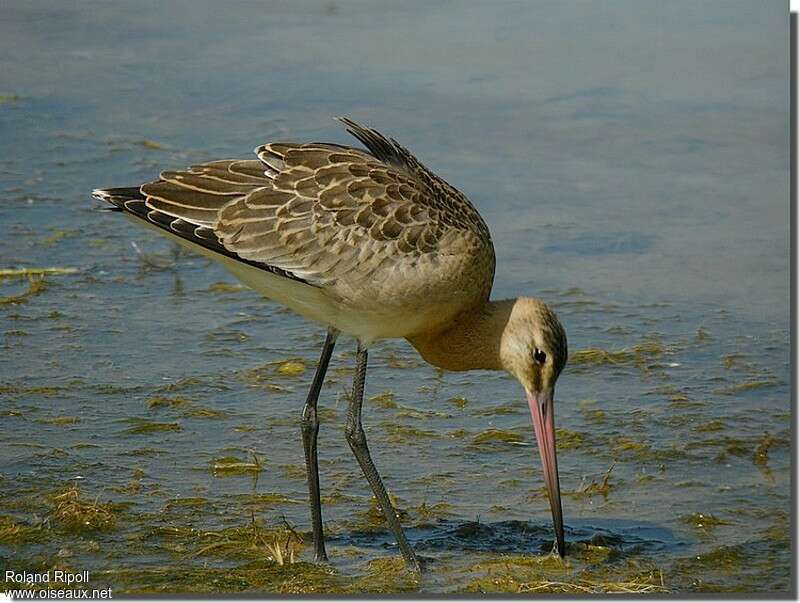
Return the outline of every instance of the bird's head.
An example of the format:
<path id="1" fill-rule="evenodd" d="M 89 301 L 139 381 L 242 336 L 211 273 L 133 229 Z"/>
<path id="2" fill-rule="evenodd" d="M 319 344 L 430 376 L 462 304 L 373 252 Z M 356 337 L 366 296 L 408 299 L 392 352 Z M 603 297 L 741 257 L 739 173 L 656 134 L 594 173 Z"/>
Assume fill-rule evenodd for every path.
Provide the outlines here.
<path id="1" fill-rule="evenodd" d="M 500 348 L 500 356 L 503 367 L 520 382 L 527 392 L 531 393 L 547 391 L 552 391 L 567 359 L 567 341 L 565 332 L 557 316 L 545 303 L 538 299 L 522 297 L 515 300 L 503 332 Z"/>
<path id="2" fill-rule="evenodd" d="M 563 557 L 565 548 L 557 462 L 554 420 L 554 392 L 556 382 L 567 360 L 567 341 L 565 332 L 555 313 L 542 301 L 534 298 L 518 298 L 513 305 L 500 342 L 500 358 L 503 368 L 516 378 L 525 390 L 532 417 L 543 468 L 556 534 L 558 552 Z"/>

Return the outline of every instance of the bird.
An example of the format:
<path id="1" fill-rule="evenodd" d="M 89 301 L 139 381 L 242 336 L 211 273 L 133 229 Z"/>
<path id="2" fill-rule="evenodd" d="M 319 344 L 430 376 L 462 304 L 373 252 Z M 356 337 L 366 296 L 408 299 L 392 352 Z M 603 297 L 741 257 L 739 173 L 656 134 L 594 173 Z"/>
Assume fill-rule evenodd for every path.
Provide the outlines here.
<path id="1" fill-rule="evenodd" d="M 317 409 L 320 392 L 337 339 L 342 332 L 356 340 L 355 368 L 345 423 L 345 438 L 375 496 L 408 569 L 420 572 L 420 560 L 406 537 L 380 475 L 371 457 L 361 418 L 369 347 L 379 340 L 404 337 L 428 364 L 450 371 L 485 370 L 505 371 L 517 379 L 525 391 L 540 455 L 555 534 L 553 552 L 564 558 L 565 542 L 554 425 L 554 390 L 568 356 L 566 333 L 554 310 L 536 296 L 494 300 L 490 297 L 496 265 L 494 246 L 487 224 L 467 197 L 422 164 L 409 150 L 390 137 L 345 117 L 336 118 L 365 148 L 326 142 L 270 142 L 255 148 L 256 158 L 211 161 L 180 170 L 162 171 L 158 179 L 134 187 L 94 189 L 93 196 L 136 223 L 147 226 L 201 254 L 217 260 L 245 285 L 326 329 L 326 338 L 299 421 L 306 465 L 315 562 L 327 562 L 320 497 L 317 439 L 320 424 Z"/>

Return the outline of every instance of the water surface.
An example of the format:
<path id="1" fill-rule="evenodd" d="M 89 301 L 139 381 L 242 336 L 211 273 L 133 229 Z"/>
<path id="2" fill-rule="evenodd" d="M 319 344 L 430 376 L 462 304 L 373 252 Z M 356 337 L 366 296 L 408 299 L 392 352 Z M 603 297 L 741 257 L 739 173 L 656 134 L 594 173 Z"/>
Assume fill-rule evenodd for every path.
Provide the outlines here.
<path id="1" fill-rule="evenodd" d="M 671 591 L 726 590 L 786 591 L 789 587 L 790 437 L 787 22 L 783 3 L 401 3 L 235 3 L 222 10 L 210 2 L 112 4 L 7 2 L 0 9 L 0 268 L 55 267 L 76 269 L 33 285 L 25 279 L 0 278 L 0 438 L 0 566 L 92 569 L 94 582 L 123 591 L 260 589 L 230 572 L 269 565 L 265 545 L 248 552 L 211 547 L 240 529 L 293 527 L 308 540 L 309 525 L 298 419 L 325 332 L 235 284 L 225 270 L 111 214 L 99 212 L 87 193 L 96 186 L 131 185 L 153 177 L 161 170 L 217 158 L 244 157 L 258 144 L 275 139 L 352 141 L 330 117 L 344 113 L 392 135 L 472 199 L 492 229 L 498 260 L 495 295 L 536 294 L 554 305 L 567 329 L 572 357 L 557 389 L 561 484 L 572 561 L 563 569 L 529 564 L 551 546 L 549 512 L 526 403 L 513 378 L 493 373 L 444 374 L 424 364 L 406 342 L 384 341 L 371 350 L 364 421 L 373 453 L 415 546 L 433 567 L 418 583 L 377 579 L 393 548 L 342 434 L 354 342 L 341 339 L 322 396 L 321 477 L 333 573 L 289 569 L 263 590 L 519 590 L 540 574 L 566 581 L 656 576 Z M 112 502 L 113 521 L 81 528 L 64 522 L 63 494 L 76 483 L 83 501 Z M 251 472 L 216 470 L 231 459 L 256 465 Z"/>

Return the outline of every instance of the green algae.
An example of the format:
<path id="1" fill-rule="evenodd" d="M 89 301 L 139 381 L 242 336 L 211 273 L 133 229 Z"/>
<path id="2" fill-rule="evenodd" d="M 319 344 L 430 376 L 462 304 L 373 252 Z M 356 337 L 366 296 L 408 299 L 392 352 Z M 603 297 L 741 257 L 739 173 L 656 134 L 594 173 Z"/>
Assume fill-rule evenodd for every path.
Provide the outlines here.
<path id="1" fill-rule="evenodd" d="M 628 580 L 602 581 L 587 579 L 578 579 L 567 582 L 548 580 L 531 582 L 521 585 L 518 591 L 520 593 L 552 593 L 575 594 L 630 594 L 667 593 L 671 591 L 664 584 L 662 572 L 658 571 Z"/>
<path id="2" fill-rule="evenodd" d="M 570 450 L 582 447 L 586 439 L 586 434 L 582 432 L 571 430 L 564 428 L 556 428 L 555 432 L 557 447 L 558 450 Z"/>
<path id="3" fill-rule="evenodd" d="M 606 418 L 606 413 L 601 409 L 581 409 L 581 412 L 586 419 L 594 423 L 601 423 L 605 422 Z"/>
<path id="4" fill-rule="evenodd" d="M 78 268 L 62 267 L 50 267 L 48 268 L 29 268 L 7 269 L 0 269 L 0 279 L 5 278 L 40 277 L 50 275 L 57 276 L 74 274 L 78 272 Z"/>
<path id="5" fill-rule="evenodd" d="M 753 454 L 752 463 L 758 466 L 766 466 L 769 460 L 769 449 L 776 445 L 784 443 L 783 438 L 779 438 L 765 433 L 759 442 Z"/>
<path id="6" fill-rule="evenodd" d="M 265 384 L 270 385 L 275 378 L 297 377 L 305 373 L 307 368 L 307 364 L 305 360 L 301 358 L 288 358 L 269 362 L 253 368 L 247 369 L 241 372 L 240 375 L 247 383 L 258 385 Z"/>
<path id="7" fill-rule="evenodd" d="M 131 435 L 142 435 L 165 432 L 177 432 L 182 431 L 181 425 L 177 423 L 173 423 L 155 422 L 140 418 L 132 417 L 124 421 L 132 425 L 124 432 Z"/>
<path id="8" fill-rule="evenodd" d="M 709 486 L 704 482 L 699 480 L 683 480 L 675 483 L 674 486 L 680 488 L 702 488 Z"/>
<path id="9" fill-rule="evenodd" d="M 369 397 L 368 401 L 379 407 L 389 409 L 393 409 L 397 408 L 397 404 L 395 400 L 395 396 L 393 392 L 389 391 L 385 391 Z"/>
<path id="10" fill-rule="evenodd" d="M 175 498 L 168 501 L 164 507 L 163 512 L 169 512 L 172 510 L 180 508 L 181 509 L 189 508 L 194 509 L 202 509 L 209 506 L 211 503 L 206 497 L 182 497 L 180 498 Z"/>
<path id="11" fill-rule="evenodd" d="M 234 497 L 237 503 L 249 509 L 255 509 L 262 511 L 288 504 L 299 504 L 303 502 L 298 500 L 291 499 L 282 493 L 268 492 L 262 492 L 258 493 L 239 494 Z"/>
<path id="12" fill-rule="evenodd" d="M 773 387 L 781 383 L 775 379 L 767 379 L 765 380 L 755 380 L 739 383 L 731 386 L 720 388 L 713 391 L 717 394 L 732 395 L 747 391 L 764 388 Z"/>
<path id="13" fill-rule="evenodd" d="M 421 365 L 416 359 L 410 358 L 404 358 L 395 353 L 391 352 L 386 354 L 383 360 L 388 368 L 397 369 L 412 369 L 417 368 Z"/>
<path id="14" fill-rule="evenodd" d="M 72 230 L 68 230 L 58 229 L 53 231 L 50 235 L 39 240 L 39 245 L 46 247 L 52 246 L 66 237 L 74 235 L 78 231 Z"/>
<path id="15" fill-rule="evenodd" d="M 467 399 L 462 396 L 451 397 L 451 398 L 447 400 L 447 403 L 452 405 L 458 408 L 462 408 L 466 407 L 469 403 Z"/>
<path id="16" fill-rule="evenodd" d="M 62 529 L 74 532 L 108 531 L 115 529 L 117 522 L 117 514 L 119 507 L 109 502 L 100 502 L 98 496 L 93 500 L 82 495 L 77 485 L 73 485 L 65 489 L 52 494 L 48 498 L 53 507 L 51 517 L 54 524 Z"/>
<path id="17" fill-rule="evenodd" d="M 570 365 L 594 365 L 617 364 L 623 364 L 632 361 L 635 357 L 632 353 L 626 350 L 612 351 L 607 351 L 597 348 L 590 348 L 583 350 L 577 351 L 570 355 L 569 362 Z"/>
<path id="18" fill-rule="evenodd" d="M 140 477 L 133 477 L 127 484 L 120 486 L 114 486 L 110 489 L 118 493 L 130 495 L 135 495 L 140 493 L 142 489 L 142 485 Z"/>
<path id="19" fill-rule="evenodd" d="M 418 506 L 408 508 L 408 513 L 419 520 L 426 521 L 444 519 L 454 516 L 454 510 L 452 505 L 444 501 L 441 501 L 433 504 L 428 504 L 425 502 Z"/>
<path id="20" fill-rule="evenodd" d="M 727 520 L 721 519 L 709 513 L 692 513 L 692 514 L 681 517 L 682 520 L 696 530 L 707 532 L 707 531 L 722 525 L 730 525 L 733 523 Z"/>
<path id="21" fill-rule="evenodd" d="M 253 516 L 249 525 L 231 527 L 218 530 L 181 530 L 172 537 L 188 537 L 186 559 L 192 559 L 200 557 L 209 557 L 228 560 L 272 561 L 281 565 L 294 563 L 295 556 L 299 554 L 303 547 L 303 538 L 286 523 L 279 527 L 268 527 L 259 519 Z"/>
<path id="22" fill-rule="evenodd" d="M 329 566 L 308 563 L 280 564 L 268 562 L 252 563 L 232 568 L 222 568 L 185 566 L 163 567 L 147 569 L 125 568 L 95 572 L 96 578 L 114 584 L 114 593 L 126 595 L 165 594 L 217 594 L 221 592 L 241 593 L 314 594 L 342 592 L 335 571 Z"/>
<path id="23" fill-rule="evenodd" d="M 360 521 L 358 528 L 368 531 L 374 531 L 383 530 L 386 525 L 386 521 L 385 514 L 374 495 L 369 498 L 370 505 L 358 514 Z M 407 510 L 399 504 L 399 501 L 395 495 L 390 492 L 388 494 L 390 501 L 396 512 L 397 516 L 402 523 L 409 519 L 409 514 Z"/>
<path id="24" fill-rule="evenodd" d="M 689 577 L 700 575 L 704 578 L 695 577 L 690 584 L 697 590 L 707 590 L 710 586 L 712 590 L 729 590 L 733 585 L 724 586 L 718 582 L 709 584 L 707 576 L 732 576 L 742 571 L 748 562 L 748 557 L 739 546 L 719 546 L 707 552 L 696 555 L 692 557 L 680 559 L 675 562 L 673 570 Z"/>
<path id="25" fill-rule="evenodd" d="M 658 357 L 676 350 L 676 346 L 667 346 L 655 341 L 645 341 L 629 348 L 609 351 L 598 348 L 590 348 L 573 352 L 569 358 L 570 365 L 581 366 L 628 365 L 643 367 L 649 361 Z"/>
<path id="26" fill-rule="evenodd" d="M 387 434 L 386 441 L 394 443 L 404 443 L 417 440 L 421 438 L 431 439 L 443 437 L 440 433 L 432 430 L 427 430 L 416 427 L 391 423 L 392 424 L 384 424 L 383 427 Z"/>
<path id="27" fill-rule="evenodd" d="M 281 464 L 277 466 L 281 471 L 287 478 L 294 479 L 306 479 L 306 470 L 305 465 L 301 464 Z"/>
<path id="28" fill-rule="evenodd" d="M 228 417 L 225 412 L 215 409 L 197 406 L 193 406 L 181 412 L 181 416 L 187 418 L 221 419 Z"/>
<path id="29" fill-rule="evenodd" d="M 382 557 L 368 561 L 364 573 L 342 588 L 342 593 L 362 594 L 360 593 L 386 594 L 416 591 L 420 585 L 420 575 L 406 569 L 404 560 L 400 557 Z"/>
<path id="30" fill-rule="evenodd" d="M 19 447 L 32 448 L 45 449 L 49 447 L 41 443 L 30 442 L 12 442 L 6 445 L 13 447 Z"/>
<path id="31" fill-rule="evenodd" d="M 152 150 L 163 150 L 164 146 L 160 143 L 149 139 L 142 139 L 133 142 L 133 144 L 144 147 L 144 148 Z"/>
<path id="32" fill-rule="evenodd" d="M 227 387 L 217 382 L 211 383 L 205 383 L 202 379 L 195 377 L 187 377 L 178 380 L 172 383 L 166 384 L 155 390 L 161 393 L 172 393 L 195 388 L 201 386 L 208 387 L 212 387 L 215 389 L 227 389 Z M 177 396 L 174 398 L 181 398 L 181 396 Z"/>
<path id="33" fill-rule="evenodd" d="M 27 289 L 21 293 L 14 295 L 0 296 L 0 305 L 15 305 L 27 303 L 30 299 L 39 295 L 47 289 L 47 283 L 45 277 L 29 277 Z"/>
<path id="34" fill-rule="evenodd" d="M 256 431 L 256 427 L 252 425 L 237 425 L 232 427 L 232 431 L 239 433 L 245 433 L 252 432 Z"/>
<path id="35" fill-rule="evenodd" d="M 206 341 L 213 342 L 227 342 L 242 343 L 247 341 L 250 339 L 250 335 L 241 331 L 220 330 L 213 332 L 207 333 L 205 337 Z"/>
<path id="36" fill-rule="evenodd" d="M 161 395 L 154 395 L 147 399 L 145 404 L 149 409 L 157 408 L 181 406 L 190 402 L 190 399 L 182 396 L 172 396 L 172 397 Z"/>
<path id="37" fill-rule="evenodd" d="M 263 469 L 263 465 L 261 460 L 253 453 L 253 461 L 246 461 L 237 457 L 230 456 L 219 458 L 212 462 L 212 471 L 215 476 L 231 476 L 249 474 L 259 474 Z"/>
<path id="38" fill-rule="evenodd" d="M 68 425 L 72 425 L 76 424 L 80 422 L 80 418 L 76 416 L 56 416 L 58 417 L 42 418 L 38 418 L 37 421 L 38 423 L 63 426 Z"/>
<path id="39" fill-rule="evenodd" d="M 588 483 L 584 477 L 580 486 L 574 492 L 565 492 L 565 494 L 575 498 L 591 497 L 597 495 L 606 498 L 612 489 L 610 481 L 610 476 L 616 464 L 612 464 L 609 468 L 603 475 L 599 483 L 594 478 Z"/>
<path id="40" fill-rule="evenodd" d="M 444 412 L 432 410 L 425 410 L 403 405 L 397 405 L 397 411 L 396 416 L 400 417 L 416 419 L 445 418 L 450 418 L 453 416 Z"/>
<path id="41" fill-rule="evenodd" d="M 695 335 L 695 341 L 701 342 L 702 341 L 706 341 L 712 339 L 711 335 L 706 329 L 701 326 L 696 330 Z"/>
<path id="42" fill-rule="evenodd" d="M 487 408 L 475 410 L 471 414 L 474 416 L 502 416 L 520 413 L 521 411 L 520 406 L 516 404 L 502 404 Z"/>
<path id="43" fill-rule="evenodd" d="M 612 450 L 616 452 L 625 452 L 642 453 L 650 450 L 650 445 L 646 442 L 626 437 L 618 437 L 612 440 Z"/>
<path id="44" fill-rule="evenodd" d="M 689 399 L 688 397 L 681 395 L 670 396 L 669 408 L 678 410 L 687 409 L 697 409 L 706 406 L 705 402 Z"/>
<path id="45" fill-rule="evenodd" d="M 301 360 L 288 360 L 279 364 L 275 372 L 279 375 L 293 377 L 301 375 L 306 371 L 306 364 Z"/>
<path id="46" fill-rule="evenodd" d="M 718 419 L 714 419 L 706 422 L 695 427 L 694 430 L 700 432 L 707 432 L 720 431 L 726 429 L 726 425 L 724 421 Z"/>
<path id="47" fill-rule="evenodd" d="M 721 359 L 722 365 L 727 369 L 732 369 L 738 365 L 742 365 L 746 364 L 744 361 L 745 357 L 743 354 L 735 353 L 733 354 L 727 354 L 722 356 Z"/>
<path id="48" fill-rule="evenodd" d="M 723 435 L 716 437 L 692 441 L 687 444 L 687 449 L 719 448 L 719 452 L 715 460 L 720 463 L 730 456 L 741 457 L 750 457 L 754 464 L 758 466 L 765 466 L 768 460 L 768 454 L 770 449 L 776 446 L 784 446 L 788 439 L 768 434 L 764 434 L 761 438 L 746 438 Z"/>
<path id="49" fill-rule="evenodd" d="M 786 564 L 786 544 L 763 538 L 734 545 L 722 545 L 693 556 L 679 559 L 674 562 L 670 573 L 681 576 L 682 590 L 702 592 L 789 593 L 788 568 L 785 573 L 775 572 L 776 567 Z"/>
<path id="50" fill-rule="evenodd" d="M 35 526 L 20 522 L 15 518 L 7 516 L 0 516 L 0 545 L 15 546 L 39 542 L 46 539 L 46 534 L 41 526 Z"/>
<path id="51" fill-rule="evenodd" d="M 472 566 L 470 570 L 474 572 L 484 572 L 491 573 L 499 570 L 503 572 L 519 571 L 524 574 L 530 574 L 531 572 L 552 571 L 562 574 L 570 571 L 569 562 L 553 554 L 539 555 L 523 555 L 508 554 L 495 558 L 490 558 Z"/>
<path id="52" fill-rule="evenodd" d="M 211 293 L 236 293 L 249 290 L 249 288 L 243 285 L 221 281 L 213 282 L 209 287 L 201 291 Z"/>
<path id="53" fill-rule="evenodd" d="M 339 489 L 333 489 L 333 490 L 321 496 L 321 504 L 326 506 L 331 505 L 337 505 L 345 503 L 355 503 L 359 501 L 359 498 L 348 494 Z"/>
<path id="54" fill-rule="evenodd" d="M 658 570 L 643 571 L 639 568 L 634 568 L 630 571 L 611 571 L 606 569 L 606 564 L 613 554 L 609 548 L 585 543 L 569 543 L 568 558 L 563 560 L 554 555 L 528 556 L 510 555 L 484 561 L 469 568 L 474 577 L 462 589 L 467 592 L 494 593 L 560 593 L 575 594 L 618 593 L 623 594 L 634 593 L 667 592 L 662 572 Z M 591 571 L 579 569 L 587 564 L 604 569 Z"/>
<path id="55" fill-rule="evenodd" d="M 511 431 L 492 428 L 492 429 L 485 430 L 474 436 L 473 440 L 473 444 L 478 445 L 484 445 L 488 444 L 493 445 L 499 443 L 519 443 L 524 441 L 523 437 L 516 433 Z"/>
<path id="56" fill-rule="evenodd" d="M 130 454 L 133 456 L 149 457 L 162 455 L 167 453 L 166 451 L 161 449 L 150 447 L 145 447 L 141 448 L 133 449 Z"/>

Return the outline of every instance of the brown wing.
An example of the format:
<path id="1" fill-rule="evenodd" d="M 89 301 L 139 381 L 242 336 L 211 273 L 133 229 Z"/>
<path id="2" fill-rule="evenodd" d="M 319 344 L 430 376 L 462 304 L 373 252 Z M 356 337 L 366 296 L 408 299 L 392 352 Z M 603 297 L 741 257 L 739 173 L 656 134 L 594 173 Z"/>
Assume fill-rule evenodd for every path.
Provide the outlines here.
<path id="1" fill-rule="evenodd" d="M 140 186 L 147 219 L 163 227 L 189 235 L 212 248 L 319 286 L 333 287 L 344 281 L 350 288 L 365 279 L 382 277 L 392 271 L 413 269 L 420 262 L 434 267 L 439 258 L 458 255 L 468 262 L 471 253 L 494 270 L 494 255 L 488 230 L 477 212 L 463 195 L 423 167 L 407 150 L 373 130 L 343 119 L 349 131 L 362 141 L 373 154 L 352 148 L 326 143 L 292 144 L 275 142 L 255 149 L 260 160 L 241 161 L 227 160 L 194 166 L 185 171 L 164 171 L 158 181 Z M 435 269 L 427 271 L 431 279 L 436 279 Z M 131 207 L 141 199 L 127 202 Z"/>
<path id="2" fill-rule="evenodd" d="M 223 245 L 242 257 L 276 266 L 310 282 L 331 287 L 343 279 L 351 285 L 400 267 L 412 268 L 423 260 L 457 254 L 478 256 L 494 268 L 494 255 L 487 227 L 469 201 L 459 192 L 427 170 L 405 148 L 377 132 L 342 118 L 349 131 L 365 144 L 372 154 L 356 149 L 321 143 L 300 145 L 266 144 L 255 151 L 273 175 L 271 186 L 257 190 L 225 206 L 213 228 Z M 430 279 L 437 278 L 436 272 L 429 272 Z"/>
<path id="3" fill-rule="evenodd" d="M 228 250 L 221 244 L 212 227 L 221 208 L 227 204 L 270 182 L 265 173 L 266 167 L 260 160 L 222 160 L 192 166 L 184 171 L 163 171 L 160 180 L 136 187 L 97 189 L 93 192 L 94 197 L 112 204 L 116 210 L 125 212 L 175 235 L 220 254 L 236 259 L 282 276 L 302 280 L 276 267 L 247 260 Z"/>
<path id="4" fill-rule="evenodd" d="M 343 277 L 353 280 L 367 277 L 388 263 L 439 251 L 448 227 L 437 218 L 436 211 L 423 201 L 428 191 L 411 177 L 361 151 L 320 145 L 307 145 L 291 148 L 280 145 L 266 145 L 258 149 L 259 157 L 278 172 L 270 186 L 261 188 L 225 206 L 219 214 L 214 230 L 223 245 L 244 258 L 273 265 L 319 285 L 330 286 Z"/>

